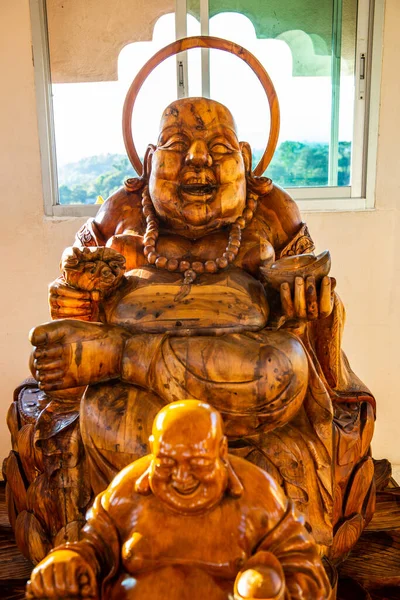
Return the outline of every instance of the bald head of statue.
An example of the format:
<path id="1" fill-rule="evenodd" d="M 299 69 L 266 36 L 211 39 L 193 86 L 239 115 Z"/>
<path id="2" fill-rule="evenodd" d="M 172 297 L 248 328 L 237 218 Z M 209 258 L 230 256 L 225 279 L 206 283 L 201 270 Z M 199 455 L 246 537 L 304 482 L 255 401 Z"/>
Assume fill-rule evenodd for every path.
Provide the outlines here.
<path id="1" fill-rule="evenodd" d="M 150 439 L 152 459 L 148 475 L 150 490 L 171 509 L 185 514 L 196 513 L 210 509 L 220 502 L 229 485 L 231 468 L 228 462 L 227 440 L 223 433 L 222 421 L 219 413 L 208 404 L 195 400 L 187 400 L 169 404 L 159 412 L 154 422 L 152 435 Z M 241 486 L 236 479 L 235 484 Z"/>
<path id="2" fill-rule="evenodd" d="M 163 112 L 157 145 L 149 147 L 148 155 L 149 190 L 152 201 L 157 213 L 165 222 L 182 235 L 195 238 L 233 222 L 242 214 L 246 204 L 246 176 L 251 170 L 251 150 L 247 143 L 238 141 L 235 122 L 229 110 L 223 104 L 204 98 L 185 98 L 172 103 Z"/>

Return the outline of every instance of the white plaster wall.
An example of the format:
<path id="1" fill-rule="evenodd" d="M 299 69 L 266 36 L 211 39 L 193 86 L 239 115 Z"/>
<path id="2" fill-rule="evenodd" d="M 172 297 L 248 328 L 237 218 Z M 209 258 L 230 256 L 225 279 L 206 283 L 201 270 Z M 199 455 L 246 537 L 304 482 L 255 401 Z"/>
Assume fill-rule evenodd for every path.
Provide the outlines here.
<path id="1" fill-rule="evenodd" d="M 29 375 L 27 364 L 30 347 L 27 335 L 32 326 L 48 319 L 46 286 L 57 272 L 61 248 L 71 242 L 79 223 L 72 220 L 55 222 L 44 217 L 34 83 L 31 44 L 29 0 L 3 0 L 0 4 L 0 152 L 1 243 L 4 266 L 2 270 L 0 302 L 0 376 L 1 388 L 0 411 L 0 458 L 4 458 L 8 453 L 10 442 L 5 420 L 13 389 L 18 382 Z"/>
<path id="2" fill-rule="evenodd" d="M 347 307 L 348 319 L 345 338 L 345 347 L 355 370 L 377 396 L 378 418 L 373 450 L 376 457 L 387 457 L 400 464 L 398 385 L 400 366 L 398 343 L 400 336 L 400 264 L 397 260 L 397 240 L 400 223 L 399 215 L 400 167 L 398 141 L 400 134 L 400 84 L 398 76 L 398 61 L 400 53 L 400 1 L 387 0 L 386 5 L 377 187 L 377 210 L 368 212 L 308 214 L 306 218 L 319 249 L 329 248 L 333 256 L 333 273 L 337 278 L 339 291 Z M 47 303 L 47 283 L 56 277 L 61 250 L 70 243 L 83 219 L 55 220 L 44 218 L 31 47 L 31 39 L 28 0 L 3 0 L 0 4 L 0 151 L 1 243 L 4 264 L 1 277 L 0 312 L 0 376 L 1 388 L 0 411 L 0 458 L 4 458 L 9 451 L 9 437 L 5 421 L 14 388 L 28 373 L 27 364 L 30 347 L 26 337 L 30 328 L 48 319 Z"/>
<path id="3" fill-rule="evenodd" d="M 104 81 L 116 80 L 118 56 L 122 48 L 130 42 L 151 40 L 154 24 L 162 14 L 174 12 L 174 0 L 83 0 L 47 0 L 47 10 L 52 78 L 54 83 Z"/>

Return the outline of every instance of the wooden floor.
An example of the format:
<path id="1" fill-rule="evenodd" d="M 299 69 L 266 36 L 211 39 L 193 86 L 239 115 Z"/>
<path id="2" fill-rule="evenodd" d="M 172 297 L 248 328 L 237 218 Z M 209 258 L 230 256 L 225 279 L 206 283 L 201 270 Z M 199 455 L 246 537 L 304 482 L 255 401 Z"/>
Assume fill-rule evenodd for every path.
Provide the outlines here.
<path id="1" fill-rule="evenodd" d="M 377 510 L 367 532 L 363 535 L 349 559 L 344 563 L 340 573 L 338 600 L 400 600 L 400 487 L 389 493 L 378 494 Z M 16 546 L 12 530 L 8 522 L 5 501 L 4 484 L 0 481 L 0 600 L 23 600 L 26 581 L 29 577 L 32 566 L 19 552 Z M 383 584 L 377 589 L 365 589 L 359 582 L 355 581 L 354 573 L 361 574 L 363 570 L 368 571 L 375 569 L 383 578 L 387 577 L 387 581 L 390 585 Z M 398 578 L 398 586 L 392 586 Z"/>
<path id="2" fill-rule="evenodd" d="M 24 598 L 25 583 L 32 569 L 32 564 L 21 555 L 16 546 L 12 530 L 8 521 L 6 509 L 4 483 L 0 481 L 0 600 L 18 600 Z"/>

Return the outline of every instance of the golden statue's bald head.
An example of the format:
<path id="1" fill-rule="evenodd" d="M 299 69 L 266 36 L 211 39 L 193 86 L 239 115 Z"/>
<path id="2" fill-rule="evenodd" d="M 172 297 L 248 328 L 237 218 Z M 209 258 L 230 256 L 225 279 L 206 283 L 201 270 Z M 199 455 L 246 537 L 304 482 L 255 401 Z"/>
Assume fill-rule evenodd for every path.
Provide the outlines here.
<path id="1" fill-rule="evenodd" d="M 228 484 L 227 441 L 223 434 L 222 421 L 219 413 L 208 404 L 195 400 L 185 400 L 167 405 L 157 415 L 153 425 L 153 433 L 150 439 L 153 457 L 149 470 L 148 482 L 152 492 L 172 509 L 186 514 L 206 510 L 212 507 L 222 499 Z"/>
<path id="2" fill-rule="evenodd" d="M 221 501 L 227 490 L 232 497 L 239 497 L 243 491 L 242 485 L 229 463 L 227 439 L 223 433 L 222 419 L 218 411 L 206 403 L 196 400 L 184 400 L 169 404 L 159 412 L 155 419 L 150 440 L 152 459 L 149 467 L 136 482 L 135 489 L 139 494 L 147 495 L 151 491 L 160 500 L 173 510 L 186 514 L 200 512 L 211 508 Z"/>
<path id="3" fill-rule="evenodd" d="M 163 408 L 158 414 L 153 424 L 152 435 L 151 441 L 153 446 L 153 451 L 158 447 L 161 441 L 165 444 L 181 445 L 186 444 L 196 445 L 207 441 L 212 443 L 214 440 L 218 445 L 223 436 L 223 429 L 221 416 L 216 410 L 206 403 L 196 400 L 186 400 L 172 403 Z"/>

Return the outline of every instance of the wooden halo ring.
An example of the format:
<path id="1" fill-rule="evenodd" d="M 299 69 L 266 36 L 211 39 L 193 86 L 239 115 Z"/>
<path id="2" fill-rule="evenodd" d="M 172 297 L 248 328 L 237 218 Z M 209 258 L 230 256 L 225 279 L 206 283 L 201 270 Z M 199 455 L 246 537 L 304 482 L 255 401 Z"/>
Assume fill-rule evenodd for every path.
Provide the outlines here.
<path id="1" fill-rule="evenodd" d="M 278 141 L 280 124 L 280 115 L 279 104 L 275 88 L 267 72 L 255 56 L 243 47 L 231 41 L 211 36 L 193 36 L 177 40 L 161 49 L 150 58 L 141 69 L 133 81 L 128 91 L 124 102 L 122 124 L 125 147 L 129 160 L 140 177 L 143 172 L 143 166 L 137 153 L 132 134 L 132 114 L 137 96 L 145 80 L 155 67 L 168 58 L 181 52 L 195 48 L 207 48 L 216 49 L 232 53 L 249 65 L 260 81 L 266 94 L 270 110 L 270 131 L 267 146 L 258 164 L 253 171 L 256 176 L 262 175 L 271 161 Z"/>

